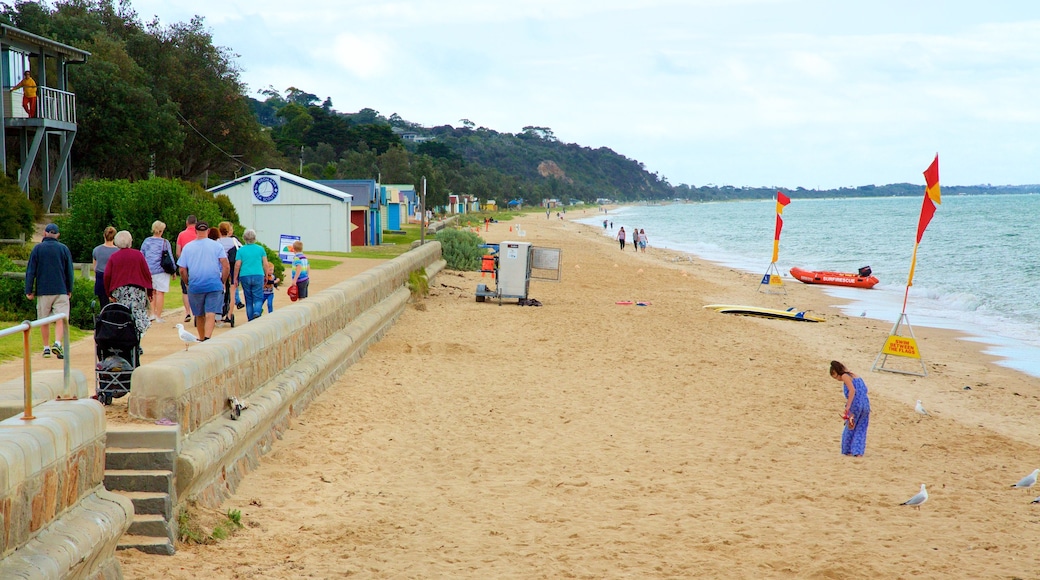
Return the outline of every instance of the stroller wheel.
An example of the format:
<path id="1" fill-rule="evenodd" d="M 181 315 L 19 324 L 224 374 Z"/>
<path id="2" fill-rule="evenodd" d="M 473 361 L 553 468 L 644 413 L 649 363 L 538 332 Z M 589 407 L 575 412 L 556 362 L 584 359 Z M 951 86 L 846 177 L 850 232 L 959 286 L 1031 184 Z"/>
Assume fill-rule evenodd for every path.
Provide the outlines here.
<path id="1" fill-rule="evenodd" d="M 234 314 L 230 314 L 229 316 L 229 320 L 231 328 L 234 328 L 235 326 L 235 316 Z"/>
<path id="2" fill-rule="evenodd" d="M 104 403 L 107 407 L 108 406 L 112 404 L 113 398 L 112 394 L 107 393 L 103 395 L 104 397 Z"/>

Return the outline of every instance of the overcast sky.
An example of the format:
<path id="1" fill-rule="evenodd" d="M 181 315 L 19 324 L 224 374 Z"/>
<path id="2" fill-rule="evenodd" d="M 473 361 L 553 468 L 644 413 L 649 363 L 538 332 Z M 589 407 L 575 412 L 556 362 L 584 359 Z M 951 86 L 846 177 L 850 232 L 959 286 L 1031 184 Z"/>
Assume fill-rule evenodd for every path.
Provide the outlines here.
<path id="1" fill-rule="evenodd" d="M 280 90 L 293 86 L 331 100 L 336 111 L 351 112 L 367 107 L 429 127 L 467 120 L 500 132 L 518 133 L 527 125 L 549 127 L 561 141 L 607 148 L 639 161 L 674 184 L 825 188 L 904 182 L 923 184 L 922 172 L 939 152 L 943 185 L 1040 184 L 1040 0 L 747 0 L 422 0 L 131 0 L 143 22 L 157 16 L 165 25 L 202 15 L 217 44 L 232 49 L 251 93 L 271 85 Z"/>

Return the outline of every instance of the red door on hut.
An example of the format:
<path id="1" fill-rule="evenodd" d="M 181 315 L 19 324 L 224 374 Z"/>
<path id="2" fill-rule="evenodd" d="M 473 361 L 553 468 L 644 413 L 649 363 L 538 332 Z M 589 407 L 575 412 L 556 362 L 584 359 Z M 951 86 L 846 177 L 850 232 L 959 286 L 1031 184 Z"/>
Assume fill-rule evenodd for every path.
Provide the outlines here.
<path id="1" fill-rule="evenodd" d="M 366 240 L 365 226 L 366 222 L 366 210 L 362 209 L 358 210 L 352 209 L 350 213 L 350 243 L 352 247 L 359 247 L 367 245 Z"/>

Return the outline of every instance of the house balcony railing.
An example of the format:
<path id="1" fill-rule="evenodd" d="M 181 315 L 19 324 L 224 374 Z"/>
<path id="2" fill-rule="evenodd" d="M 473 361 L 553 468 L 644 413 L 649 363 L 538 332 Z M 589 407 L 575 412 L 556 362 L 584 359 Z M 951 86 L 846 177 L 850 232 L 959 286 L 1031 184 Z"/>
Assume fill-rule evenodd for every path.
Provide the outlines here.
<path id="1" fill-rule="evenodd" d="M 76 99 L 74 93 L 47 87 L 37 87 L 37 118 L 59 121 L 76 124 Z M 4 91 L 5 98 L 4 105 L 4 117 L 9 118 L 29 118 L 22 105 L 23 88 L 12 91 L 8 90 Z"/>

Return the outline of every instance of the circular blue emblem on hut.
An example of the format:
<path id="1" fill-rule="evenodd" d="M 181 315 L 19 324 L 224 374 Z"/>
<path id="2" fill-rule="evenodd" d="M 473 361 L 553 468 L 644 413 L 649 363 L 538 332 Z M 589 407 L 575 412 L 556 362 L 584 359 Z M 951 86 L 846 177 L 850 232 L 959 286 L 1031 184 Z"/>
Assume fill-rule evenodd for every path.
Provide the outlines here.
<path id="1" fill-rule="evenodd" d="M 272 201 L 278 196 L 279 190 L 279 186 L 276 180 L 270 177 L 263 176 L 256 179 L 253 184 L 253 194 L 256 199 L 264 204 Z"/>

